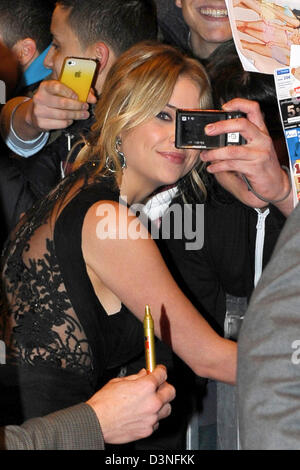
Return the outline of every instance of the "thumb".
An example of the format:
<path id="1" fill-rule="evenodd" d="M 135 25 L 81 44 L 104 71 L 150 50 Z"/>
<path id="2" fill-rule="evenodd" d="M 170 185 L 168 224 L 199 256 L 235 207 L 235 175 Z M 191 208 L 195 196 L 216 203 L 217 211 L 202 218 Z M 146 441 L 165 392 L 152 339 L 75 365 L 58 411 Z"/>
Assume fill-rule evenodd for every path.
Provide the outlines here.
<path id="1" fill-rule="evenodd" d="M 147 374 L 147 373 L 145 369 L 144 368 L 142 369 L 136 374 L 131 375 L 123 377 L 127 380 L 136 380 L 141 378 L 148 375 Z"/>
<path id="2" fill-rule="evenodd" d="M 97 98 L 96 97 L 93 89 L 91 88 L 88 95 L 87 102 L 90 104 L 95 104 L 97 102 Z"/>

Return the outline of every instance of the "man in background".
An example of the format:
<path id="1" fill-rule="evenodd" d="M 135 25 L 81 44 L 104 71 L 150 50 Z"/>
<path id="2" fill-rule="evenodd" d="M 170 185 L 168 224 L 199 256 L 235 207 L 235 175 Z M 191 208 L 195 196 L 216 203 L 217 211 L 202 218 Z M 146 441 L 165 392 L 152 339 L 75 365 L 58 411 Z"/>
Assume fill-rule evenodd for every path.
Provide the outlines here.
<path id="1" fill-rule="evenodd" d="M 54 8 L 55 2 L 54 0 L 22 0 L 8 1 L 10 0 L 0 0 L 0 41 L 15 55 L 20 67 L 20 80 L 14 93 L 18 93 L 25 88 L 30 87 L 48 76 L 51 72 L 43 66 L 43 61 L 49 49 L 51 41 L 50 26 L 52 13 Z"/>
<path id="2" fill-rule="evenodd" d="M 24 96 L 19 96 L 9 101 L 2 110 L 0 123 L 2 136 L 11 151 L 20 156 L 31 158 L 11 159 L 10 163 L 0 161 L 0 207 L 4 239 L 19 220 L 20 215 L 30 208 L 38 200 L 55 187 L 64 175 L 66 170 L 66 160 L 71 147 L 79 140 L 88 133 L 94 120 L 92 107 L 85 103 L 80 102 L 72 90 L 58 81 L 64 58 L 73 56 L 96 59 L 99 64 L 93 92 L 89 96 L 89 104 L 95 104 L 97 95 L 101 93 L 102 87 L 108 72 L 118 56 L 134 44 L 144 40 L 153 40 L 157 38 L 156 10 L 154 0 L 92 0 L 85 2 L 78 0 L 60 0 L 56 3 L 51 22 L 52 45 L 44 61 L 45 67 L 52 70 L 51 80 L 42 81 L 31 100 Z"/>
<path id="3" fill-rule="evenodd" d="M 216 50 L 219 45 L 232 39 L 232 34 L 226 6 L 225 0 L 211 0 L 208 2 L 205 0 L 156 0 L 157 6 L 158 22 L 165 41 L 178 46 L 189 52 L 194 56 L 203 62 Z"/>

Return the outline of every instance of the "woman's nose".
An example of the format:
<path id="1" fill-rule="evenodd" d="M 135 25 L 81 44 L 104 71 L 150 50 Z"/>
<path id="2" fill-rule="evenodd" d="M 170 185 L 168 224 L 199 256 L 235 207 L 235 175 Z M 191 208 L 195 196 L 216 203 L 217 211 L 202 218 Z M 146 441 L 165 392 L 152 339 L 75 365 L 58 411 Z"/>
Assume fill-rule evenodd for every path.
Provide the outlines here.
<path id="1" fill-rule="evenodd" d="M 175 126 L 172 126 L 172 129 L 170 129 L 169 140 L 174 146 L 175 144 L 175 134 L 176 136 Z"/>

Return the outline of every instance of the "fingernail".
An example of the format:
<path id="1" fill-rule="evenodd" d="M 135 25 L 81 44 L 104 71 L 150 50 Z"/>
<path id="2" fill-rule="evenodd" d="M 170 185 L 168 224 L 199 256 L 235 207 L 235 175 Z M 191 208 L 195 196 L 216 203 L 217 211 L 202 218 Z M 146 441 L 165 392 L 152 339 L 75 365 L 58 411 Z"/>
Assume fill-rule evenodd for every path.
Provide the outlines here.
<path id="1" fill-rule="evenodd" d="M 205 133 L 208 134 L 209 134 L 215 130 L 215 125 L 213 124 L 209 124 L 205 126 Z"/>

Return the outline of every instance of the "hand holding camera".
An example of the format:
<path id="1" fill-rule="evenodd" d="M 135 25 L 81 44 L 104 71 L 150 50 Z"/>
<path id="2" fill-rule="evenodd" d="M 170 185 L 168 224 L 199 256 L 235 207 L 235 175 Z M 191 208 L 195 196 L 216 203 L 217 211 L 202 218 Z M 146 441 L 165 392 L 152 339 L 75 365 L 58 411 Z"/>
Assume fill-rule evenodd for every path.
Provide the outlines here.
<path id="1" fill-rule="evenodd" d="M 198 148 L 203 149 L 200 154 L 201 160 L 208 163 L 207 171 L 215 176 L 223 186 L 250 207 L 262 208 L 268 205 L 249 190 L 244 175 L 256 193 L 269 200 L 277 201 L 288 195 L 284 200 L 275 205 L 287 216 L 293 209 L 292 191 L 289 194 L 290 182 L 288 176 L 281 167 L 262 115 L 258 103 L 244 99 L 237 98 L 223 105 L 226 119 L 220 114 L 221 119 L 208 122 L 203 121 L 203 127 L 198 141 L 204 140 L 205 144 L 201 147 L 199 143 Z M 228 135 L 238 133 L 240 137 L 238 142 L 234 144 L 228 141 Z M 216 139 L 213 149 L 207 137 Z M 215 116 L 215 112 L 211 116 Z"/>

